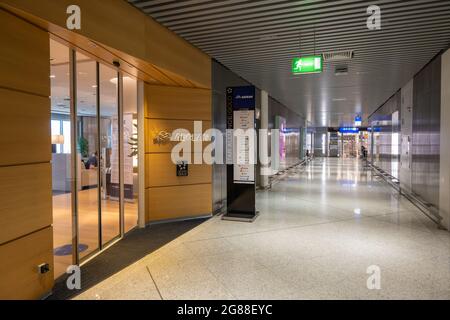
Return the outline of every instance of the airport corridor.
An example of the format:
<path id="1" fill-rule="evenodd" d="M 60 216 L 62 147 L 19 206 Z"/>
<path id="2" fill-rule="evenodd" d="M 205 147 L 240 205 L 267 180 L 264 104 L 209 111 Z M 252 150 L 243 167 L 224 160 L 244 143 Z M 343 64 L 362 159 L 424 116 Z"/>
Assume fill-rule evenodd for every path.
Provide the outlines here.
<path id="1" fill-rule="evenodd" d="M 355 159 L 316 158 L 305 166 L 292 169 L 268 190 L 257 192 L 257 205 L 260 215 L 253 223 L 225 221 L 219 216 L 213 217 L 123 270 L 79 295 L 76 299 L 378 299 L 450 299 L 450 233 L 440 230 L 411 203 L 364 166 L 364 161 Z M 379 275 L 379 290 L 376 281 L 367 281 L 375 272 Z M 152 233 L 151 226 L 145 232 Z"/>

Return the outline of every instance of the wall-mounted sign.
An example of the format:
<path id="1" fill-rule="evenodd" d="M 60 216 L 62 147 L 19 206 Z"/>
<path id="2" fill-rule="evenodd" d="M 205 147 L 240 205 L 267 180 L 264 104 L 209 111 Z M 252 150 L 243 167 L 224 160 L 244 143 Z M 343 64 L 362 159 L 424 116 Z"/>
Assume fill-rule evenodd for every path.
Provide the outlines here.
<path id="1" fill-rule="evenodd" d="M 297 58 L 294 58 L 292 62 L 292 73 L 295 74 L 322 73 L 323 69 L 323 60 L 321 55 L 315 55 L 313 56 L 305 56 Z"/>
<path id="2" fill-rule="evenodd" d="M 187 161 L 178 161 L 176 165 L 176 176 L 180 177 L 184 177 L 188 176 L 188 165 Z"/>
<path id="3" fill-rule="evenodd" d="M 354 122 L 355 127 L 358 127 L 362 125 L 362 120 L 361 116 L 356 116 Z"/>
<path id="4" fill-rule="evenodd" d="M 355 127 L 341 127 L 340 129 L 339 127 L 339 132 L 342 133 L 359 133 L 360 129 Z"/>
<path id="5" fill-rule="evenodd" d="M 163 130 L 161 131 L 158 132 L 158 133 L 154 135 L 153 140 L 153 144 L 161 145 L 168 144 L 166 143 L 170 142 L 171 134 Z"/>

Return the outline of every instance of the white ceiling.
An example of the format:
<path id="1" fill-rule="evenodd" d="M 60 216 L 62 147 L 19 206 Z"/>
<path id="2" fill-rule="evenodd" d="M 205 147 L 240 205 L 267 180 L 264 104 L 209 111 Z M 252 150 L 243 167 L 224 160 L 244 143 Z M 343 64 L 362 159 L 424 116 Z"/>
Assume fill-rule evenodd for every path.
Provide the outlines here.
<path id="1" fill-rule="evenodd" d="M 216 1 L 206 0 L 128 0 L 128 1 L 260 88 L 268 91 L 270 95 L 307 118 L 311 122 L 318 126 L 352 125 L 355 114 L 361 114 L 364 119 L 400 88 L 435 55 L 450 44 L 450 1 L 415 0 L 411 1 L 360 1 L 350 0 L 330 1 L 316 0 L 294 1 L 266 0 L 251 1 L 233 0 Z M 297 56 L 336 50 L 354 50 L 355 57 L 347 63 L 326 63 L 322 74 L 295 76 L 291 74 L 291 60 Z M 366 25 L 368 15 L 366 11 L 369 5 L 378 5 L 381 9 L 381 30 L 369 30 Z M 348 65 L 348 75 L 338 76 L 334 74 L 335 65 Z"/>

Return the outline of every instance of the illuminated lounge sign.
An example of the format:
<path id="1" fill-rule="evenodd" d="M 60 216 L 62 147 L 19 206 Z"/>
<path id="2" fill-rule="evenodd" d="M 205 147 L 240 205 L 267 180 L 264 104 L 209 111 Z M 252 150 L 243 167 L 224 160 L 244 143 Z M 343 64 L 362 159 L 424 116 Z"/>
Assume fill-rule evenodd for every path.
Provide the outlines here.
<path id="1" fill-rule="evenodd" d="M 297 58 L 294 58 L 292 62 L 292 73 L 295 74 L 300 74 L 321 73 L 323 70 L 323 63 L 322 56 L 320 55 L 315 55 L 313 56 L 305 56 Z"/>
<path id="2" fill-rule="evenodd" d="M 340 129 L 339 127 L 339 132 L 342 133 L 359 133 L 359 128 L 353 127 L 341 127 Z"/>

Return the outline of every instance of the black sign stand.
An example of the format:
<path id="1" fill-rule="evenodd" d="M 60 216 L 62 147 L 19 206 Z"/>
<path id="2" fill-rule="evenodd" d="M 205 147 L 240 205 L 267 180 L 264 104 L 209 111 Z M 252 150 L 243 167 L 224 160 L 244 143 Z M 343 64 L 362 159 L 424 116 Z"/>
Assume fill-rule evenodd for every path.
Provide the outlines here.
<path id="1" fill-rule="evenodd" d="M 234 172 L 234 164 L 227 161 L 227 211 L 221 218 L 225 220 L 252 222 L 256 219 L 258 213 L 255 206 L 256 202 L 255 196 L 256 192 L 255 185 L 255 181 L 247 181 L 243 182 L 235 181 Z M 246 87 L 231 87 L 227 88 L 226 100 L 227 126 L 227 130 L 234 129 L 234 111 L 255 110 L 255 87 L 250 86 Z M 233 138 L 227 135 L 227 154 L 231 152 L 233 160 L 237 157 L 233 153 Z M 251 170 L 254 170 L 254 178 L 256 165 L 251 165 Z M 253 127 L 254 129 L 255 119 L 253 119 Z M 255 151 L 250 149 L 250 152 Z"/>

